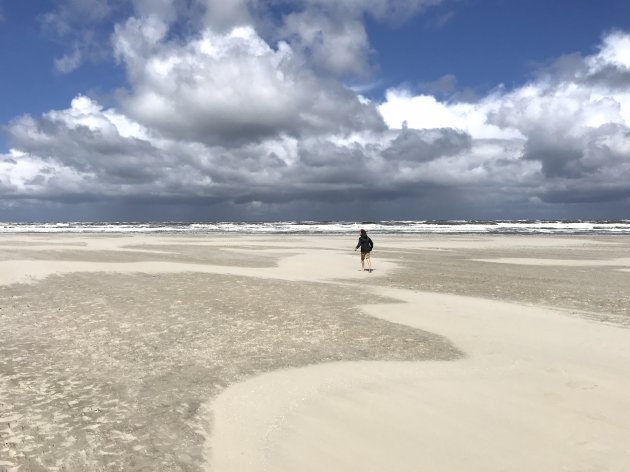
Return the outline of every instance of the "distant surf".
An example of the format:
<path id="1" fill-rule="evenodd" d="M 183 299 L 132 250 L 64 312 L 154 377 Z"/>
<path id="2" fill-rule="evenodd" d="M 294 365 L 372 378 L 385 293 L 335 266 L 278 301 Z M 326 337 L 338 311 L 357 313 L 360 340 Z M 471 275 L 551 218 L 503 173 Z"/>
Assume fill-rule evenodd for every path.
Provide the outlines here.
<path id="1" fill-rule="evenodd" d="M 446 220 L 442 221 L 430 220 L 416 221 L 367 221 L 363 222 L 343 221 L 288 221 L 266 222 L 89 222 L 39 223 L 0 223 L 0 233 L 172 233 L 195 234 L 230 233 L 255 234 L 352 234 L 363 228 L 372 233 L 389 234 L 549 234 L 630 234 L 630 220 Z"/>

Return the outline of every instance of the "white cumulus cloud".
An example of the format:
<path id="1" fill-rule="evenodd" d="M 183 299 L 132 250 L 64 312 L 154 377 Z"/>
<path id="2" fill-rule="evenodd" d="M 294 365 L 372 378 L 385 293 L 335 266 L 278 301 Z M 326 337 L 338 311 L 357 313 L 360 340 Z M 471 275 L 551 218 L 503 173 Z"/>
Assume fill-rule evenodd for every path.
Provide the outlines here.
<path id="1" fill-rule="evenodd" d="M 531 82 L 514 90 L 498 89 L 474 103 L 460 103 L 456 101 L 441 101 L 430 95 L 415 95 L 405 90 L 391 89 L 379 108 L 390 128 L 398 128 L 404 120 L 413 128 L 437 128 L 450 127 L 470 133 L 474 141 L 491 140 L 520 143 L 519 161 L 524 167 L 528 161 L 539 164 L 542 174 L 534 184 L 539 198 L 568 202 L 605 199 L 613 200 L 626 199 L 630 194 L 626 182 L 630 175 L 630 75 L 630 35 L 616 31 L 605 37 L 597 53 L 584 57 L 572 57 L 570 61 L 563 60 Z"/>
<path id="2" fill-rule="evenodd" d="M 153 16 L 143 20 L 133 19 L 115 31 L 114 42 L 117 55 L 127 65 L 131 89 L 122 99 L 123 109 L 135 119 L 168 135 L 214 144 L 231 145 L 285 134 L 295 136 L 313 133 L 344 132 L 385 127 L 375 109 L 361 102 L 357 96 L 336 81 L 319 78 L 307 66 L 296 59 L 290 46 L 282 41 L 273 47 L 267 43 L 249 26 L 237 27 L 225 33 L 216 33 L 206 28 L 194 39 L 184 44 L 162 40 L 166 29 Z"/>

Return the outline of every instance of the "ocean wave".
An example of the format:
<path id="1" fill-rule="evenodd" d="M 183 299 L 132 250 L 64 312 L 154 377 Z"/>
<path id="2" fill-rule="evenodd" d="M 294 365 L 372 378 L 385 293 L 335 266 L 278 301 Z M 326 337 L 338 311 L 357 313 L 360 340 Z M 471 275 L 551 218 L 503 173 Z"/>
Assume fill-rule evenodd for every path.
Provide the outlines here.
<path id="1" fill-rule="evenodd" d="M 0 223 L 0 233 L 14 234 L 19 233 L 162 233 L 203 234 L 222 233 L 263 234 L 350 234 L 358 232 L 362 228 L 369 232 L 384 234 L 570 234 L 630 234 L 630 220 L 456 220 L 432 221 L 426 219 L 416 221 L 368 221 L 362 222 L 340 221 L 324 221 L 232 222 L 62 222 L 36 223 Z"/>

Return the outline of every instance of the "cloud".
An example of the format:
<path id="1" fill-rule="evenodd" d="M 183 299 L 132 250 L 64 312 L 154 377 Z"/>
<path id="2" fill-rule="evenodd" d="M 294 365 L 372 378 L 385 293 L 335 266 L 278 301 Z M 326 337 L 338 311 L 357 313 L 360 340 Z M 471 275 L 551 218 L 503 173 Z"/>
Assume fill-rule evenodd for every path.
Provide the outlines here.
<path id="1" fill-rule="evenodd" d="M 370 57 L 372 53 L 363 17 L 368 16 L 380 21 L 392 21 L 401 22 L 417 14 L 428 7 L 441 3 L 441 0 L 411 0 L 401 1 L 385 0 L 351 1 L 341 2 L 326 0 L 307 0 L 302 2 L 302 8 L 285 14 L 281 26 L 278 30 L 277 38 L 288 42 L 292 48 L 305 56 L 312 65 L 321 71 L 332 74 L 337 77 L 352 76 L 366 76 L 370 70 Z"/>
<path id="2" fill-rule="evenodd" d="M 470 103 L 474 103 L 478 101 L 479 97 L 475 91 L 469 87 L 459 90 L 457 78 L 452 74 L 447 74 L 440 77 L 434 81 L 418 83 L 417 87 L 420 92 L 434 97 L 441 100 L 446 100 L 450 102 Z"/>
<path id="3" fill-rule="evenodd" d="M 457 78 L 452 74 L 447 74 L 442 76 L 436 80 L 431 82 L 423 82 L 418 84 L 418 88 L 422 91 L 429 94 L 438 95 L 442 95 L 449 94 L 457 89 Z"/>
<path id="4" fill-rule="evenodd" d="M 619 190 L 630 175 L 630 94 L 624 86 L 630 67 L 630 35 L 616 32 L 605 37 L 597 53 L 586 57 L 575 55 L 565 56 L 540 73 L 534 81 L 510 91 L 500 87 L 475 103 L 442 102 L 430 95 L 414 95 L 403 89 L 391 89 L 380 109 L 389 126 L 393 127 L 405 119 L 410 127 L 436 129 L 450 127 L 470 133 L 473 143 L 489 139 L 507 143 L 522 143 L 518 157 L 520 165 L 530 162 L 540 165 L 540 175 L 531 184 L 535 190 L 534 195 L 547 202 L 562 203 L 627 199 L 627 193 Z"/>
<path id="5" fill-rule="evenodd" d="M 64 0 L 56 3 L 55 9 L 43 14 L 38 17 L 42 30 L 61 45 L 66 51 L 60 56 L 54 59 L 54 66 L 57 71 L 65 74 L 74 71 L 86 60 L 99 61 L 109 56 L 110 52 L 107 46 L 107 33 L 100 26 L 108 21 L 120 6 L 117 0 Z"/>
<path id="6" fill-rule="evenodd" d="M 285 14 L 269 17 L 268 3 L 255 1 L 192 1 L 183 6 L 177 1 L 133 2 L 134 15 L 118 22 L 110 39 L 114 56 L 125 69 L 129 84 L 117 94 L 117 106 L 107 108 L 88 96 L 78 95 L 67 108 L 32 116 L 17 117 L 5 127 L 12 151 L 0 157 L 0 209 L 22 202 L 38 202 L 42 205 L 88 205 L 84 211 L 100 211 L 159 215 L 160 205 L 178 215 L 201 218 L 213 214 L 260 219 L 264 217 L 368 217 L 373 210 L 382 218 L 455 217 L 519 217 L 564 212 L 566 216 L 605 201 L 609 208 L 623 208 L 629 197 L 626 184 L 630 178 L 630 92 L 623 86 L 630 69 L 630 35 L 618 31 L 607 35 L 594 55 L 567 55 L 543 69 L 530 83 L 510 90 L 500 85 L 474 102 L 458 96 L 456 78 L 450 74 L 422 87 L 420 94 L 403 87 L 389 89 L 379 104 L 342 85 L 347 75 L 359 75 L 369 68 L 370 48 L 362 17 L 369 14 L 379 21 L 398 21 L 438 2 L 376 0 L 339 2 L 316 0 L 295 1 Z M 60 58 L 58 68 L 70 70 L 82 61 L 83 49 L 78 48 L 77 57 Z M 117 7 L 110 2 L 92 21 L 106 21 Z M 192 21 L 191 31 L 182 28 L 182 21 Z M 58 13 L 71 9 L 69 1 Z M 269 25 L 280 26 L 270 34 Z"/>
<path id="7" fill-rule="evenodd" d="M 417 194 L 406 174 L 428 156 L 416 156 L 408 148 L 410 162 L 405 162 L 406 156 L 391 158 L 392 151 L 404 147 L 405 136 L 417 134 L 430 158 L 434 160 L 453 155 L 469 146 L 468 137 L 452 130 L 391 132 L 386 130 L 368 131 L 352 135 L 332 134 L 299 137 L 284 136 L 250 141 L 238 147 L 215 145 L 166 137 L 131 120 L 115 109 L 105 109 L 88 97 L 78 96 L 69 109 L 49 112 L 36 119 L 29 116 L 20 117 L 8 124 L 9 139 L 14 148 L 4 174 L 17 197 L 46 200 L 93 199 L 97 194 L 105 198 L 161 199 L 166 202 L 184 199 L 201 199 L 232 204 L 294 202 L 311 199 L 332 202 L 337 199 L 354 200 L 373 194 L 391 197 Z"/>
<path id="8" fill-rule="evenodd" d="M 452 10 L 441 15 L 437 18 L 436 19 L 434 23 L 434 27 L 437 29 L 441 29 L 445 27 L 453 18 L 455 14 Z"/>
<path id="9" fill-rule="evenodd" d="M 211 144 L 228 145 L 285 134 L 293 136 L 384 128 L 383 121 L 373 106 L 368 106 L 353 92 L 344 87 L 337 78 L 349 74 L 359 75 L 366 71 L 369 46 L 362 19 L 366 13 L 379 19 L 404 18 L 440 1 L 438 0 L 412 0 L 401 2 L 382 0 L 339 2 L 316 0 L 277 3 L 292 8 L 269 27 L 271 12 L 264 2 L 246 1 L 222 2 L 207 0 L 201 3 L 206 8 L 201 30 L 185 41 L 170 37 L 174 2 L 158 2 L 158 9 L 150 2 L 136 2 L 137 15 L 116 26 L 112 41 L 117 59 L 124 64 L 128 72 L 130 88 L 120 99 L 124 111 L 142 123 L 166 133 Z M 268 32 L 262 36 L 257 29 Z"/>
<path id="10" fill-rule="evenodd" d="M 331 12 L 334 14 L 340 13 L 345 15 L 356 16 L 367 14 L 379 20 L 385 20 L 402 21 L 432 6 L 439 4 L 443 0 L 350 0 L 343 2 L 338 2 L 334 0 L 305 0 L 306 8 L 316 8 Z"/>
<path id="11" fill-rule="evenodd" d="M 273 49 L 250 27 L 238 27 L 224 34 L 218 34 L 208 29 L 186 44 L 164 41 L 167 27 L 153 16 L 142 20 L 134 18 L 115 30 L 114 43 L 117 57 L 126 64 L 132 89 L 121 98 L 124 110 L 140 122 L 169 136 L 216 145 L 231 146 L 282 135 L 299 136 L 326 133 L 345 133 L 360 130 L 378 130 L 384 128 L 384 123 L 374 107 L 365 104 L 353 93 L 336 81 L 318 77 L 295 57 L 290 46 L 281 42 Z"/>
<path id="12" fill-rule="evenodd" d="M 173 23 L 180 15 L 186 2 L 179 0 L 132 0 L 135 12 L 138 17 L 156 17 L 168 24 Z"/>
<path id="13" fill-rule="evenodd" d="M 387 90 L 384 102 L 379 105 L 379 110 L 388 126 L 392 128 L 400 128 L 404 120 L 410 128 L 423 129 L 451 128 L 465 130 L 475 138 L 482 139 L 515 139 L 522 138 L 523 134 L 515 128 L 503 127 L 488 120 L 488 116 L 501 106 L 501 99 L 503 95 L 500 90 L 494 92 L 475 103 L 441 101 L 433 95 L 426 94 L 416 95 L 404 88 Z"/>
<path id="14" fill-rule="evenodd" d="M 111 13 L 112 7 L 111 1 L 91 0 L 67 0 L 59 2 L 56 9 L 50 12 L 41 15 L 40 20 L 44 27 L 53 31 L 60 36 L 68 34 L 81 22 L 88 23 L 97 23 L 105 19 Z"/>
<path id="15" fill-rule="evenodd" d="M 54 61 L 59 72 L 65 73 L 77 69 L 84 60 L 99 61 L 109 57 L 109 51 L 104 47 L 111 32 L 112 23 L 121 24 L 125 22 L 124 17 L 133 12 L 132 18 L 141 21 L 150 17 L 164 24 L 167 30 L 177 31 L 177 35 L 208 29 L 217 34 L 224 34 L 238 27 L 252 27 L 269 43 L 286 42 L 313 66 L 336 75 L 365 75 L 369 70 L 369 57 L 372 53 L 363 22 L 364 17 L 368 15 L 379 21 L 401 22 L 444 0 L 354 0 L 343 2 L 324 0 L 276 0 L 269 2 L 253 0 L 60 0 L 53 9 L 39 17 L 43 30 L 65 46 L 66 51 Z"/>
<path id="16" fill-rule="evenodd" d="M 69 73 L 77 69 L 80 65 L 82 61 L 82 53 L 79 47 L 77 45 L 74 50 L 70 53 L 65 54 L 62 56 L 54 60 L 55 69 L 64 74 Z"/>
<path id="17" fill-rule="evenodd" d="M 615 31 L 605 36 L 597 54 L 590 56 L 585 60 L 590 70 L 597 71 L 606 68 L 611 67 L 626 71 L 630 70 L 630 35 L 620 31 Z"/>
<path id="18" fill-rule="evenodd" d="M 337 76 L 350 75 L 362 75 L 368 72 L 369 41 L 363 24 L 359 19 L 337 18 L 332 18 L 319 12 L 310 11 L 298 12 L 286 16 L 282 33 L 286 36 L 293 47 L 304 52 L 315 67 Z"/>
<path id="19" fill-rule="evenodd" d="M 466 133 L 452 129 L 431 129 L 411 130 L 403 128 L 402 132 L 394 139 L 389 147 L 383 151 L 384 157 L 390 160 L 397 160 L 415 162 L 423 162 L 430 161 L 445 156 L 452 156 L 470 149 L 472 141 L 470 136 Z"/>
<path id="20" fill-rule="evenodd" d="M 141 18 L 154 17 L 169 27 L 194 22 L 199 15 L 199 10 L 203 10 L 202 0 L 58 0 L 53 9 L 38 16 L 42 31 L 60 45 L 63 52 L 52 61 L 57 72 L 65 74 L 75 71 L 87 61 L 100 63 L 113 60 L 109 39 L 115 25 L 133 14 Z"/>
<path id="21" fill-rule="evenodd" d="M 204 26 L 220 33 L 224 33 L 235 27 L 240 26 L 253 25 L 256 20 L 250 11 L 256 10 L 260 15 L 262 6 L 258 2 L 245 0 L 233 0 L 229 1 L 221 0 L 205 0 L 203 3 L 205 8 L 205 12 L 203 16 Z"/>
<path id="22" fill-rule="evenodd" d="M 134 124 L 129 125 L 125 117 L 116 114 L 114 110 L 103 111 L 100 106 L 86 97 L 81 96 L 72 101 L 71 108 L 61 111 L 50 111 L 37 120 L 27 116 L 21 117 L 11 122 L 8 127 L 9 137 L 13 145 L 18 149 L 19 162 L 28 162 L 31 169 L 46 169 L 45 181 L 57 180 L 69 170 L 73 174 L 74 190 L 83 191 L 100 187 L 108 192 L 108 188 L 149 183 L 154 182 L 160 171 L 160 163 L 164 161 L 164 156 L 152 143 L 133 134 Z M 20 180 L 20 188 L 26 189 L 29 185 L 28 180 Z M 58 189 L 65 189 L 62 184 Z M 34 189 L 40 188 L 35 184 Z M 38 183 L 43 179 L 36 179 Z"/>

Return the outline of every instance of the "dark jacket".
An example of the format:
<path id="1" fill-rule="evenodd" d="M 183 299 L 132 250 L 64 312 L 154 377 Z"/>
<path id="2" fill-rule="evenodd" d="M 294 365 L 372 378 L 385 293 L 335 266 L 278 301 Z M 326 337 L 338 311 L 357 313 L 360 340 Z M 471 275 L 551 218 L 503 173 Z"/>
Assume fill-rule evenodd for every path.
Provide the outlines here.
<path id="1" fill-rule="evenodd" d="M 363 237 L 361 236 L 355 249 L 361 247 L 361 252 L 371 252 L 374 246 L 374 245 L 371 239 L 367 236 Z"/>

